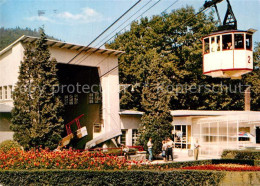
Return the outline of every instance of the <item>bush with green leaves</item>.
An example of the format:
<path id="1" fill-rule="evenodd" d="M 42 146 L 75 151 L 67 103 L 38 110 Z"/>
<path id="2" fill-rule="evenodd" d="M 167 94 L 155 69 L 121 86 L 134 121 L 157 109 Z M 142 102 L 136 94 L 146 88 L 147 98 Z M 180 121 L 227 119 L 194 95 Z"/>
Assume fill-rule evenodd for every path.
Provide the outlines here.
<path id="1" fill-rule="evenodd" d="M 223 159 L 237 159 L 241 160 L 239 159 L 248 160 L 260 160 L 260 150 L 224 150 L 221 157 Z"/>
<path id="2" fill-rule="evenodd" d="M 10 140 L 6 140 L 0 143 L 0 150 L 4 151 L 5 152 L 6 152 L 13 148 L 18 149 L 22 148 L 21 147 L 16 141 Z"/>
<path id="3" fill-rule="evenodd" d="M 97 171 L 75 170 L 39 170 L 33 171 L 24 170 L 20 171 L 0 171 L 0 183 L 4 185 L 60 185 L 195 185 L 218 185 L 226 173 L 222 172 L 210 171 L 191 171 L 187 170 L 183 171 L 147 171 L 149 170 L 143 171 L 138 170 L 134 171 Z"/>

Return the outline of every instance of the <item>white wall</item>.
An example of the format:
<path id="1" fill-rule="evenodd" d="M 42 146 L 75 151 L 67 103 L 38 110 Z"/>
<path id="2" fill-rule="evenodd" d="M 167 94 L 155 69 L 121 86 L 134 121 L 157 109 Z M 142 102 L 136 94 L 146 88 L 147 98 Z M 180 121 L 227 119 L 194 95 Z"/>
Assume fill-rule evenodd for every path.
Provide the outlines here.
<path id="1" fill-rule="evenodd" d="M 0 57 L 0 86 L 7 86 L 11 85 L 14 87 L 15 83 L 16 84 L 18 76 L 20 63 L 22 61 L 23 55 L 23 48 L 21 44 L 19 43 L 17 43 L 17 44 L 13 46 L 13 48 L 2 55 Z M 3 103 L 8 105 L 13 106 L 12 98 L 7 100 L 3 99 L 4 100 L 0 100 L 0 103 Z"/>
<path id="2" fill-rule="evenodd" d="M 120 131 L 119 105 L 119 85 L 118 68 L 115 67 L 118 65 L 118 61 L 117 56 L 97 53 L 87 52 L 89 53 L 83 52 L 75 59 L 70 64 L 78 65 L 94 67 L 98 67 L 99 71 L 99 75 L 101 76 L 102 96 L 103 115 L 104 123 L 104 132 L 115 131 Z M 0 86 L 13 85 L 17 82 L 18 75 L 20 63 L 23 59 L 24 46 L 20 42 L 14 45 L 12 49 L 8 51 L 0 57 Z M 63 49 L 65 48 L 50 47 L 49 49 L 52 57 L 56 58 L 57 62 L 66 64 L 80 51 L 73 50 Z M 12 100 L 2 100 L 0 103 L 6 103 L 12 106 Z M 116 68 L 109 73 L 105 75 L 104 74 L 108 72 L 114 68 Z"/>
<path id="3" fill-rule="evenodd" d="M 122 130 L 126 130 L 126 145 L 128 146 L 132 146 L 132 130 L 134 129 L 138 129 L 140 125 L 141 121 L 141 116 L 137 115 L 120 115 L 121 127 Z"/>

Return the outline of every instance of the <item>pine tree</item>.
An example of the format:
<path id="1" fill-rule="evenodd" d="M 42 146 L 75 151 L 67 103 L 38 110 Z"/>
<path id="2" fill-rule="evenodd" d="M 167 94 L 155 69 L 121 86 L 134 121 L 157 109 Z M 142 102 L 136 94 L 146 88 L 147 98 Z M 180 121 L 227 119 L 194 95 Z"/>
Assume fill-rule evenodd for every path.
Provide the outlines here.
<path id="1" fill-rule="evenodd" d="M 169 107 L 170 101 L 170 97 L 171 97 L 169 93 L 166 89 L 170 82 L 163 70 L 162 65 L 163 59 L 159 57 L 155 50 L 150 50 L 152 51 L 147 52 L 147 56 L 143 60 L 151 60 L 151 64 L 149 73 L 147 74 L 146 81 L 145 85 L 143 89 L 142 99 L 142 103 L 144 110 L 144 114 L 141 119 L 142 123 L 139 129 L 140 136 L 138 140 L 141 146 L 146 146 L 149 138 L 152 138 L 153 144 L 153 153 L 157 154 L 161 152 L 162 142 L 165 138 L 171 136 L 171 132 L 173 128 L 171 124 L 172 120 Z"/>
<path id="2" fill-rule="evenodd" d="M 24 55 L 24 61 L 21 65 L 20 72 L 17 85 L 15 89 L 13 116 L 13 123 L 11 127 L 15 133 L 15 139 L 23 146 L 28 149 L 28 148 L 40 146 L 54 149 L 57 145 L 61 138 L 61 134 L 63 130 L 63 120 L 61 115 L 63 107 L 63 105 L 59 97 L 54 92 L 54 88 L 59 85 L 57 74 L 57 67 L 56 69 L 57 61 L 54 59 L 50 59 L 50 53 L 48 49 L 46 36 L 42 28 L 40 29 L 41 35 L 40 39 L 37 41 L 34 49 L 26 48 Z M 29 88 L 27 92 L 22 92 L 18 90 L 21 85 Z M 26 137 L 18 134 L 23 133 L 22 128 L 26 128 L 26 130 L 29 135 Z M 25 105 L 29 105 L 29 113 L 26 112 L 25 106 L 20 104 L 25 101 Z M 28 118 L 25 122 L 23 117 L 24 113 L 28 113 L 25 118 Z M 22 101 L 24 97 L 28 98 Z"/>
<path id="3" fill-rule="evenodd" d="M 20 65 L 19 72 L 18 81 L 14 90 L 13 95 L 14 103 L 14 107 L 12 111 L 12 123 L 10 127 L 14 132 L 14 140 L 20 142 L 18 143 L 26 149 L 30 148 L 31 144 L 31 132 L 30 130 L 32 126 L 32 121 L 30 116 L 32 108 L 31 109 L 32 104 L 32 100 L 30 96 L 30 86 L 32 79 L 33 52 L 32 48 L 30 45 L 25 49 L 24 54 L 23 62 L 21 62 L 21 67 Z"/>

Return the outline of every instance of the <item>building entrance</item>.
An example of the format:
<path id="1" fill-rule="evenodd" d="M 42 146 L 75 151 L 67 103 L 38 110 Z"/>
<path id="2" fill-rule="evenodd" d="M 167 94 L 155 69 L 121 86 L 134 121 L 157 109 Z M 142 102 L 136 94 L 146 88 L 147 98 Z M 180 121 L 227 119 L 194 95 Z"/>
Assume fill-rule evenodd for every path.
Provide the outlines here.
<path id="1" fill-rule="evenodd" d="M 257 126 L 256 129 L 256 143 L 258 143 L 259 145 L 260 141 L 260 126 Z"/>

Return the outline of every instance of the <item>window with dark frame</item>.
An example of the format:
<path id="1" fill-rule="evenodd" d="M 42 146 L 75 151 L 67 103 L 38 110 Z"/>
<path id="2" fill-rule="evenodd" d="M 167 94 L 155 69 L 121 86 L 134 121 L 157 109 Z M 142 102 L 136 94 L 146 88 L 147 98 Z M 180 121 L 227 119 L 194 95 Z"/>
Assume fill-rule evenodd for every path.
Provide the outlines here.
<path id="1" fill-rule="evenodd" d="M 210 53 L 209 52 L 209 38 L 205 38 L 204 41 L 204 54 Z"/>
<path id="2" fill-rule="evenodd" d="M 77 105 L 78 103 L 78 94 L 74 94 L 74 105 Z"/>
<path id="3" fill-rule="evenodd" d="M 217 43 L 217 51 L 220 51 L 221 49 L 221 43 L 220 36 L 218 36 L 216 37 Z"/>
<path id="4" fill-rule="evenodd" d="M 64 98 L 64 105 L 68 105 L 69 100 L 69 96 L 67 95 L 65 95 Z"/>
<path id="5" fill-rule="evenodd" d="M 2 87 L 0 87 L 0 100 L 4 99 L 3 98 Z"/>
<path id="6" fill-rule="evenodd" d="M 94 126 L 94 133 L 98 133 L 101 132 L 101 123 L 95 123 Z"/>
<path id="7" fill-rule="evenodd" d="M 93 93 L 89 93 L 89 103 L 92 104 L 94 103 L 94 94 Z"/>
<path id="8" fill-rule="evenodd" d="M 100 103 L 101 99 L 101 98 L 99 93 L 95 93 L 95 97 L 94 100 L 95 98 L 95 103 Z"/>
<path id="9" fill-rule="evenodd" d="M 223 50 L 229 50 L 233 49 L 232 38 L 232 34 L 228 34 L 226 35 L 222 35 Z"/>
<path id="10" fill-rule="evenodd" d="M 236 34 L 234 35 L 235 43 L 235 49 L 244 49 L 244 34 Z"/>
<path id="11" fill-rule="evenodd" d="M 69 95 L 69 105 L 73 105 L 73 95 Z"/>
<path id="12" fill-rule="evenodd" d="M 7 86 L 4 86 L 4 99 L 7 99 L 8 97 L 8 93 Z"/>
<path id="13" fill-rule="evenodd" d="M 246 49 L 248 50 L 252 50 L 252 35 L 246 34 Z"/>
<path id="14" fill-rule="evenodd" d="M 121 140 L 121 144 L 122 144 L 126 145 L 126 130 L 122 130 Z"/>
<path id="15" fill-rule="evenodd" d="M 10 85 L 8 86 L 9 92 L 9 99 L 12 99 L 13 97 L 12 85 Z"/>

